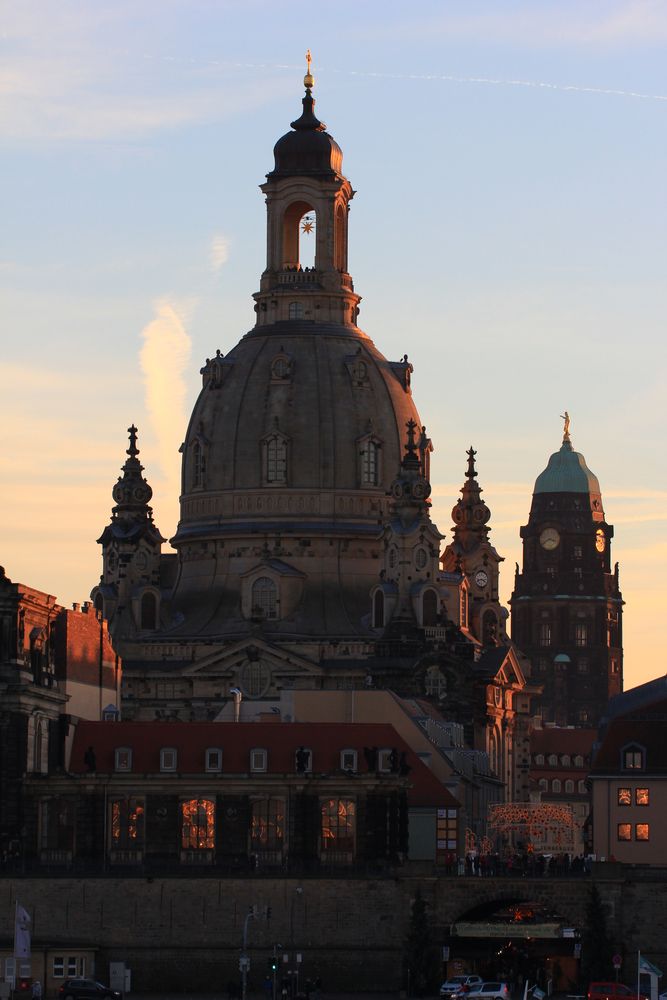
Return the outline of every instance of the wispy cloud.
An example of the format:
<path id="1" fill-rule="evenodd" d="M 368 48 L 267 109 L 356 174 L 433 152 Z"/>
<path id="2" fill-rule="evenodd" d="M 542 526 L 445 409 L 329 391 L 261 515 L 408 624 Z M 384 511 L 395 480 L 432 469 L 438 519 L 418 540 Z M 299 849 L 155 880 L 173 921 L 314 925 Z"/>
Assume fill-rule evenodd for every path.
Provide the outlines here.
<path id="1" fill-rule="evenodd" d="M 228 239 L 224 234 L 220 233 L 214 236 L 211 242 L 209 259 L 211 270 L 215 273 L 219 272 L 229 258 L 229 249 L 230 245 Z"/>
<path id="2" fill-rule="evenodd" d="M 178 450 L 186 423 L 185 399 L 186 395 L 186 378 L 191 352 L 191 341 L 179 311 L 175 305 L 167 301 L 161 301 L 155 304 L 155 316 L 141 332 L 143 343 L 140 354 L 140 364 L 144 379 L 146 406 L 153 432 L 157 440 L 159 460 L 166 483 L 166 489 L 177 495 L 179 491 L 179 470 L 180 466 Z"/>

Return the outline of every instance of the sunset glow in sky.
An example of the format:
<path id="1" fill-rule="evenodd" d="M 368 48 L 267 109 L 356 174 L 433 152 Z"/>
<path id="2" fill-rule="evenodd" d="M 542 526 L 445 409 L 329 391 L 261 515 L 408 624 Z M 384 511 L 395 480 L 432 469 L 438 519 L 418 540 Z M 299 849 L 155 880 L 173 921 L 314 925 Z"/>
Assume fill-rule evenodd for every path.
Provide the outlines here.
<path id="1" fill-rule="evenodd" d="M 312 49 L 317 113 L 344 150 L 344 172 L 357 192 L 350 215 L 350 269 L 362 300 L 359 324 L 389 359 L 410 355 L 414 399 L 435 446 L 432 462 L 435 523 L 447 534 L 472 443 L 496 546 L 505 557 L 501 591 L 509 598 L 535 479 L 561 442 L 563 411 L 570 411 L 572 441 L 600 481 L 624 598 L 625 688 L 666 673 L 659 653 L 667 595 L 666 349 L 667 285 L 667 4 L 658 0 L 425 0 L 415 7 L 398 0 L 299 4 L 259 0 L 5 0 L 0 28 L 0 134 L 1 156 L 0 295 L 3 335 L 0 405 L 0 561 L 10 578 L 52 593 L 63 603 L 86 600 L 102 569 L 98 538 L 111 515 L 111 491 L 124 460 L 129 424 L 136 423 L 158 529 L 170 537 L 177 526 L 181 444 L 206 357 L 229 350 L 254 323 L 251 297 L 265 264 L 265 207 L 258 187 L 273 164 L 272 146 L 300 113 L 305 50 Z"/>

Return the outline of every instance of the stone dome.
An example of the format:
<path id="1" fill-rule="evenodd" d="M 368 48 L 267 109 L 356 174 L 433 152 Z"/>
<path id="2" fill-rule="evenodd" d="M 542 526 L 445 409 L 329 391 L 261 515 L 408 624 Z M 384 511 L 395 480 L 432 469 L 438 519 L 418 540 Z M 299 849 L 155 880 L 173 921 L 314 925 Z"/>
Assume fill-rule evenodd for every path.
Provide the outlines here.
<path id="1" fill-rule="evenodd" d="M 534 494 L 553 493 L 582 493 L 599 495 L 601 491 L 598 479 L 587 466 L 583 455 L 574 451 L 570 439 L 565 439 L 559 451 L 551 455 L 547 467 L 538 477 L 535 484 Z"/>

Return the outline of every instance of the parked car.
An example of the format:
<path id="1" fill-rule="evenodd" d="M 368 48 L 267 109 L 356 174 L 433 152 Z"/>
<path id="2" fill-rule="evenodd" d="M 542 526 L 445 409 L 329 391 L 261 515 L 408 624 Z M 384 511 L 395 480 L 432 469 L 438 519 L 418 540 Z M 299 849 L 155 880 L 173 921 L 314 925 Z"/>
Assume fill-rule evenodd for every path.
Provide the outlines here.
<path id="1" fill-rule="evenodd" d="M 79 978 L 64 981 L 59 990 L 59 997 L 63 1000 L 101 1000 L 101 998 L 111 998 L 111 1000 L 122 1000 L 122 994 L 99 982 L 91 979 Z"/>
<path id="2" fill-rule="evenodd" d="M 636 989 L 632 989 L 622 983 L 612 982 L 593 982 L 589 984 L 587 995 L 587 1000 L 625 1000 L 625 998 L 637 998 L 637 993 Z M 647 994 L 639 993 L 639 1000 L 648 1000 Z"/>
<path id="3" fill-rule="evenodd" d="M 511 994 L 511 987 L 507 982 L 497 981 L 485 981 L 478 985 L 471 988 L 467 995 L 470 1000 L 503 1000 L 510 1000 Z"/>
<path id="4" fill-rule="evenodd" d="M 459 975 L 450 977 L 444 982 L 440 988 L 440 997 L 444 1000 L 451 1000 L 451 998 L 457 997 L 482 983 L 482 977 L 475 975 Z"/>

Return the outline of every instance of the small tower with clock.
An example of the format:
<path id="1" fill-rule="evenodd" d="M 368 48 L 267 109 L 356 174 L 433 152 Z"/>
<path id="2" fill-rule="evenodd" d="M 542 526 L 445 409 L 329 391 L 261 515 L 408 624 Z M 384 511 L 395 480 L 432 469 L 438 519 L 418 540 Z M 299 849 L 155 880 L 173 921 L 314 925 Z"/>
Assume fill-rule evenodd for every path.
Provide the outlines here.
<path id="1" fill-rule="evenodd" d="M 500 605 L 498 596 L 499 566 L 503 559 L 488 539 L 491 512 L 481 497 L 482 490 L 477 480 L 475 461 L 476 452 L 472 447 L 467 451 L 468 461 L 465 481 L 461 489 L 461 497 L 452 510 L 453 528 L 453 540 L 445 549 L 441 559 L 443 570 L 447 572 L 462 572 L 468 580 L 470 591 L 468 614 L 469 628 L 475 638 L 485 646 L 494 645 L 506 641 L 505 626 L 507 611 Z"/>
<path id="2" fill-rule="evenodd" d="M 566 412 L 564 434 L 560 450 L 551 455 L 546 469 L 536 479 L 528 523 L 520 531 L 523 542 L 523 569 L 517 572 L 512 600 L 512 639 L 531 660 L 533 680 L 544 687 L 538 703 L 544 721 L 562 725 L 595 726 L 610 697 L 622 691 L 622 601 L 618 576 L 618 563 L 612 570 L 611 555 L 612 526 L 606 522 L 598 479 L 589 469 L 583 456 L 572 448 L 569 430 L 569 417 Z"/>

